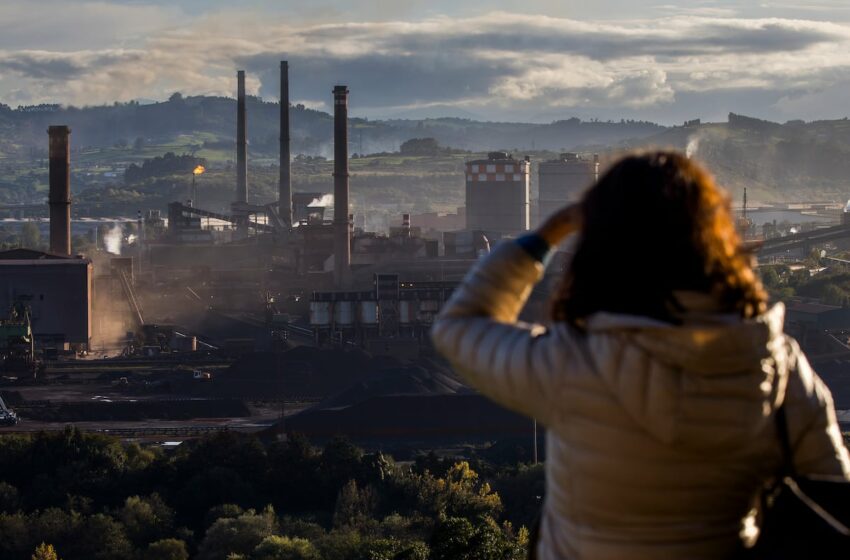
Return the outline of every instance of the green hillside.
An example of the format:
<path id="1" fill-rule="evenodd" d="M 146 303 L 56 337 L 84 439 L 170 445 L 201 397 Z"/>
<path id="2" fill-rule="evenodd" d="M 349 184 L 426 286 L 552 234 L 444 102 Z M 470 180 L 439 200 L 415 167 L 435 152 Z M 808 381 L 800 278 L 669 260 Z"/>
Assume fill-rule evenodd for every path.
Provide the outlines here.
<path id="1" fill-rule="evenodd" d="M 463 161 L 495 149 L 507 150 L 519 157 L 529 154 L 535 162 L 551 158 L 563 149 L 602 154 L 603 161 L 629 149 L 653 146 L 685 149 L 690 145 L 696 157 L 705 162 L 738 201 L 745 186 L 753 202 L 819 201 L 845 201 L 849 195 L 846 178 L 850 175 L 850 122 L 845 120 L 777 124 L 732 114 L 728 122 L 671 127 L 636 121 L 603 122 L 569 119 L 546 124 L 483 122 L 455 118 L 382 121 L 350 119 L 350 143 L 353 204 L 372 213 L 390 215 L 404 211 L 452 211 L 463 204 Z M 221 97 L 183 97 L 176 93 L 168 102 L 145 105 L 134 103 L 84 108 L 46 106 L 10 108 L 0 104 L 0 204 L 43 202 L 47 181 L 46 128 L 51 124 L 68 124 L 72 129 L 72 180 L 77 212 L 95 215 L 131 214 L 150 208 L 164 209 L 169 201 L 189 198 L 190 173 L 173 173 L 125 181 L 125 169 L 171 152 L 204 160 L 208 172 L 198 179 L 198 197 L 203 207 L 225 210 L 234 196 L 235 100 Z M 298 105 L 291 109 L 294 190 L 299 191 L 332 191 L 332 164 L 325 159 L 332 155 L 332 115 Z M 262 204 L 277 198 L 279 105 L 248 97 L 249 171 L 249 198 Z M 443 148 L 431 155 L 400 155 L 399 146 L 411 138 L 435 138 Z M 537 178 L 533 173 L 532 198 Z"/>
<path id="2" fill-rule="evenodd" d="M 850 196 L 850 123 L 847 119 L 809 122 L 795 121 L 781 124 L 730 114 L 729 122 L 686 127 L 675 127 L 633 145 L 638 146 L 670 146 L 685 150 L 690 143 L 696 157 L 707 164 L 723 185 L 730 189 L 737 201 L 746 186 L 750 200 L 764 202 L 825 201 L 844 202 Z"/>

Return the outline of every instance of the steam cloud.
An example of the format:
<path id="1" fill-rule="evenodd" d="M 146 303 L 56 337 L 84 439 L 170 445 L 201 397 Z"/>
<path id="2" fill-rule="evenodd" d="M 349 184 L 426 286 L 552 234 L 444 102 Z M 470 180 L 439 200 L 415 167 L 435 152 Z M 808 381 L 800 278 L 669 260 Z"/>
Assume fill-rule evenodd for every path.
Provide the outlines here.
<path id="1" fill-rule="evenodd" d="M 334 202 L 333 194 L 324 194 L 321 198 L 317 198 L 312 201 L 308 204 L 308 207 L 326 207 L 333 206 Z"/>
<path id="2" fill-rule="evenodd" d="M 108 230 L 104 236 L 105 247 L 107 252 L 114 255 L 120 255 L 121 251 L 123 235 L 123 231 L 120 225 L 115 224 Z"/>
<path id="3" fill-rule="evenodd" d="M 696 155 L 699 148 L 700 140 L 698 136 L 694 135 L 689 138 L 685 151 L 686 157 L 691 158 Z"/>

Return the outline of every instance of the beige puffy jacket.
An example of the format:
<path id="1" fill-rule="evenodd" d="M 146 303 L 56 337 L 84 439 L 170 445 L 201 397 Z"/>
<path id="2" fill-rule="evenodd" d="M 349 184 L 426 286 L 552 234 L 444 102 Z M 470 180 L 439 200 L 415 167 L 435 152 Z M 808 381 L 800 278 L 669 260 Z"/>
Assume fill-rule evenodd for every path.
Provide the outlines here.
<path id="1" fill-rule="evenodd" d="M 850 474 L 850 462 L 839 431 L 829 390 L 815 374 L 794 340 L 782 333 L 784 308 L 780 303 L 756 320 L 744 321 L 709 311 L 697 300 L 680 327 L 641 317 L 600 313 L 589 318 L 586 335 L 562 323 L 549 329 L 515 322 L 534 284 L 542 277 L 543 267 L 514 242 L 505 242 L 475 266 L 436 319 L 431 335 L 437 348 L 475 388 L 506 407 L 534 417 L 547 427 L 546 491 L 537 550 L 539 559 L 602 560 L 725 559 L 732 555 L 758 486 L 780 465 L 780 453 L 772 414 L 784 398 L 797 469 L 801 473 Z"/>

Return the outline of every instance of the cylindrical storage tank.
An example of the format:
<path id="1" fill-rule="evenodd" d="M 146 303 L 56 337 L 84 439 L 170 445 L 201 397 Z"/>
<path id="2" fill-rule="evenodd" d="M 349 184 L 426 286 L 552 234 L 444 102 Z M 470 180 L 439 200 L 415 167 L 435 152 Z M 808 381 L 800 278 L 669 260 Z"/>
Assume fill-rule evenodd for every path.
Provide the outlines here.
<path id="1" fill-rule="evenodd" d="M 430 294 L 429 294 L 427 298 L 420 300 L 417 316 L 419 322 L 429 324 L 433 322 L 434 318 L 441 308 L 440 300 Z"/>
<path id="2" fill-rule="evenodd" d="M 364 325 L 377 325 L 378 321 L 378 305 L 377 301 L 371 300 L 363 300 L 359 302 L 360 314 L 360 322 Z"/>
<path id="3" fill-rule="evenodd" d="M 329 326 L 330 322 L 331 304 L 327 301 L 310 301 L 310 324 L 313 326 Z"/>
<path id="4" fill-rule="evenodd" d="M 421 301 L 419 307 L 419 311 L 424 312 L 434 313 L 438 312 L 440 308 L 440 304 L 439 300 L 435 299 L 426 299 Z"/>
<path id="5" fill-rule="evenodd" d="M 353 301 L 349 300 L 345 300 L 341 301 L 336 301 L 334 305 L 333 316 L 334 314 L 334 321 L 337 326 L 351 326 L 354 322 L 355 306 Z"/>
<path id="6" fill-rule="evenodd" d="M 418 304 L 417 300 L 401 300 L 399 303 L 399 323 L 403 325 L 408 325 L 415 322 Z"/>

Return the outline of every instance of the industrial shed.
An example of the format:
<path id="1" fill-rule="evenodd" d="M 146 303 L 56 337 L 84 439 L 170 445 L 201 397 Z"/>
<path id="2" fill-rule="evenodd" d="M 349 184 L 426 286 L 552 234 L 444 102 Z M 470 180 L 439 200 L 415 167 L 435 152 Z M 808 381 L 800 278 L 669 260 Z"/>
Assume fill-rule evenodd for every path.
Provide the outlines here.
<path id="1" fill-rule="evenodd" d="M 54 346 L 73 345 L 87 348 L 91 340 L 92 324 L 92 262 L 86 259 L 27 249 L 0 250 L 0 314 L 5 314 L 16 300 L 24 300 L 31 309 L 32 328 L 37 343 L 44 346 Z"/>

